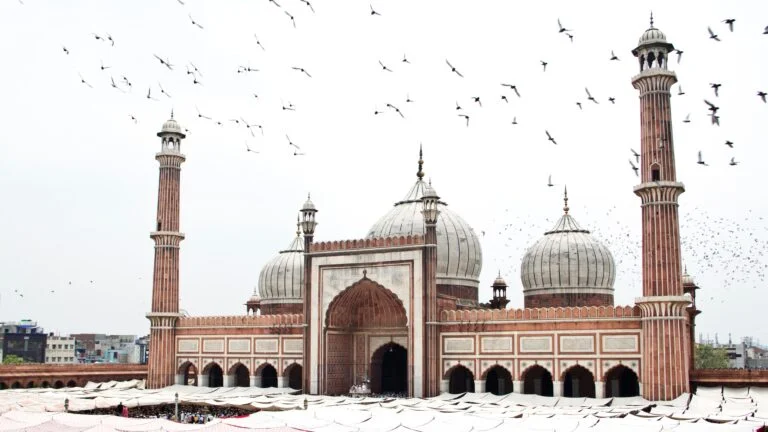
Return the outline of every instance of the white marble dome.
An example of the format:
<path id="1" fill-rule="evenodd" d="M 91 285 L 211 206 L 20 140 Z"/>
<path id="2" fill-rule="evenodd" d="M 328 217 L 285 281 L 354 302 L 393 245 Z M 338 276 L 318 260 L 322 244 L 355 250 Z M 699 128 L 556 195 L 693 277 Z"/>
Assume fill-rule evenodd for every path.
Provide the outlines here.
<path id="1" fill-rule="evenodd" d="M 260 298 L 262 304 L 285 303 L 301 303 L 303 289 L 304 267 L 303 239 L 298 231 L 295 238 L 285 250 L 280 251 L 278 255 L 265 264 L 260 273 L 258 287 L 258 293 L 253 293 Z"/>
<path id="2" fill-rule="evenodd" d="M 606 246 L 592 236 L 589 231 L 581 228 L 572 216 L 568 214 L 566 205 L 566 211 L 551 230 L 545 233 L 543 237 L 527 250 L 521 265 L 521 277 L 525 296 L 547 294 L 601 294 L 614 295 L 615 266 L 613 256 Z"/>
<path id="3" fill-rule="evenodd" d="M 479 240 L 474 231 L 462 218 L 451 210 L 444 201 L 438 201 L 439 212 L 436 229 L 437 237 L 437 285 L 450 285 L 467 286 L 477 288 L 479 284 L 479 278 L 482 266 L 482 252 Z M 420 177 L 405 197 L 371 227 L 366 238 L 417 235 L 424 235 L 425 231 L 424 220 L 422 213 L 423 205 L 421 200 L 425 192 L 430 186 Z"/>
<path id="4" fill-rule="evenodd" d="M 644 32 L 641 36 L 639 40 L 638 45 L 642 45 L 653 42 L 666 42 L 666 37 L 664 33 L 658 29 L 651 27 Z"/>
<path id="5" fill-rule="evenodd" d="M 179 124 L 175 119 L 171 118 L 164 123 L 161 129 L 161 133 L 172 133 L 179 134 L 183 135 L 181 126 Z"/>

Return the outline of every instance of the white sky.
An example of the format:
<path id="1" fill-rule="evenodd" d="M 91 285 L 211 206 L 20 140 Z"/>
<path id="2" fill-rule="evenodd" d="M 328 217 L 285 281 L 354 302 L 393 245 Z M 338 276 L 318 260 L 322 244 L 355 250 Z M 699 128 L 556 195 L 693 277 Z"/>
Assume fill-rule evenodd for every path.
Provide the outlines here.
<path id="1" fill-rule="evenodd" d="M 0 320 L 35 319 L 49 331 L 148 333 L 153 247 L 148 235 L 155 219 L 159 141 L 155 135 L 173 107 L 180 124 L 191 131 L 181 147 L 188 158 L 182 170 L 182 217 L 181 306 L 194 315 L 242 314 L 264 263 L 292 240 L 296 213 L 309 190 L 319 210 L 317 240 L 360 238 L 410 188 L 415 178 L 418 143 L 424 143 L 425 171 L 444 200 L 480 233 L 484 255 L 481 301 L 490 297 L 490 284 L 499 269 L 510 285 L 511 306 L 522 307 L 519 267 L 524 251 L 560 216 L 562 185 L 567 182 L 573 216 L 609 246 L 617 261 L 616 303 L 631 304 L 640 294 L 640 201 L 631 191 L 638 181 L 629 167 L 630 148 L 640 149 L 638 97 L 629 80 L 639 69 L 631 53 L 653 9 L 657 25 L 684 54 L 681 63 L 671 62 L 687 95 L 672 97 L 678 179 L 688 187 L 680 202 L 685 264 L 701 285 L 698 332 L 725 339 L 751 335 L 768 343 L 768 327 L 754 326 L 756 314 L 766 309 L 768 209 L 762 183 L 768 110 L 755 93 L 768 90 L 768 36 L 763 35 L 768 7 L 754 2 L 555 2 L 451 1 L 380 0 L 372 3 L 381 16 L 371 16 L 368 1 L 314 0 L 315 15 L 299 0 L 278 0 L 283 10 L 265 0 L 206 2 L 165 0 L 136 2 L 7 0 L 0 3 L 0 36 L 4 42 L 0 88 L 0 203 Z M 714 100 L 721 108 L 721 128 L 709 125 L 703 98 Z M 251 137 L 246 129 L 226 120 L 241 117 L 264 126 L 264 136 Z M 191 61 L 201 70 L 203 86 L 194 86 L 183 65 Z M 124 74 L 134 86 L 126 94 L 110 87 L 110 75 L 119 83 Z M 307 154 L 296 158 L 284 135 L 288 134 Z M 197 117 L 195 108 L 225 123 L 224 128 Z M 471 117 L 469 128 L 454 110 L 457 101 Z M 574 36 L 574 43 L 556 30 L 558 17 Z M 113 35 L 115 46 L 94 39 L 91 32 Z M 167 57 L 176 69 L 166 70 L 152 55 Z M 709 82 L 722 82 L 720 98 L 714 98 Z M 723 42 L 709 41 L 706 26 L 712 26 Z M 521 99 L 499 85 L 517 83 Z M 730 17 L 737 19 L 733 34 L 720 21 Z M 600 100 L 599 106 L 586 101 L 585 86 Z M 260 70 L 249 74 L 236 74 L 239 64 Z M 400 107 L 405 120 L 386 108 L 388 102 Z M 449 73 L 446 57 L 466 78 Z M 545 128 L 558 140 L 558 147 L 546 141 Z M 695 164 L 699 149 L 710 167 Z M 247 154 L 245 140 L 261 154 Z M 296 16 L 295 30 L 283 9 Z M 313 78 L 290 69 L 303 66 Z M 81 85 L 78 72 L 95 88 Z M 149 85 L 157 102 L 145 98 Z M 609 62 L 612 49 L 622 60 Z M 191 25 L 188 13 L 205 28 Z M 729 167 L 732 155 L 743 164 Z M 394 72 L 381 71 L 380 59 Z M 549 173 L 557 187 L 546 187 Z M 160 95 L 159 82 L 172 98 Z M 538 61 L 550 62 L 544 74 Z M 482 109 L 470 99 L 480 95 Z M 280 109 L 290 102 L 296 111 Z M 254 33 L 267 50 L 257 47 Z M 690 112 L 692 123 L 681 123 Z"/>

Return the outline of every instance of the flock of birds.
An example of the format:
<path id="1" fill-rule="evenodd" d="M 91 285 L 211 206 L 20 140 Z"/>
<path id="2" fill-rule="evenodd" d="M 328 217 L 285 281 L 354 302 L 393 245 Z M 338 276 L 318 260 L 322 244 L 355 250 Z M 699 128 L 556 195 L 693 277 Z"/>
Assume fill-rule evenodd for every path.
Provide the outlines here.
<path id="1" fill-rule="evenodd" d="M 697 208 L 687 214 L 681 214 L 682 243 L 686 262 L 690 268 L 719 274 L 723 288 L 740 287 L 747 281 L 764 283 L 768 270 L 766 262 L 768 231 L 763 225 L 756 227 L 753 220 L 734 221 L 712 216 Z M 147 102 L 173 101 L 174 95 L 169 91 L 182 86 L 203 87 L 208 85 L 204 69 L 190 61 L 179 61 L 162 52 L 149 52 L 145 55 L 156 63 L 156 67 L 172 73 L 164 75 L 169 87 L 160 82 L 135 83 L 128 73 L 98 59 L 93 59 L 93 69 L 78 71 L 79 82 L 89 90 L 110 91 L 143 99 Z M 614 254 L 622 279 L 633 285 L 640 282 L 640 236 L 636 224 L 627 225 L 612 217 L 615 207 L 599 217 L 618 221 L 614 224 L 592 226 L 594 235 L 605 242 Z M 550 218 L 540 230 L 531 225 L 530 216 L 519 215 L 516 219 L 507 212 L 502 227 L 486 227 L 487 232 L 498 232 L 500 238 L 506 238 L 505 246 L 509 257 L 497 257 L 493 264 L 505 274 L 518 274 L 519 260 L 526 248 L 533 244 L 554 221 Z M 492 96 L 476 94 L 469 99 L 456 100 L 454 105 L 446 108 L 455 114 L 454 120 L 470 129 L 484 102 L 494 101 L 503 105 L 528 97 L 524 83 L 499 81 L 499 92 Z M 253 154 L 260 153 L 249 141 L 265 134 L 265 129 L 270 127 L 244 115 L 221 116 L 194 106 L 197 121 L 191 124 L 233 128 L 242 132 L 245 143 L 241 151 Z M 289 11 L 289 1 L 309 15 L 324 13 L 307 0 L 260 0 L 283 12 L 285 25 L 296 28 L 302 17 Z M 402 102 L 389 101 L 373 106 L 372 115 L 405 119 L 409 112 L 401 103 L 408 105 L 418 103 L 408 93 Z M 601 96 L 584 85 L 583 98 L 573 102 L 573 109 L 582 111 L 596 105 L 611 106 L 617 104 L 617 97 L 607 94 Z M 704 99 L 711 126 L 720 127 L 721 110 L 718 104 L 721 90 L 729 87 L 720 82 L 711 82 L 713 97 Z M 400 67 L 417 67 L 418 59 L 405 55 L 389 61 L 378 59 L 378 67 L 383 74 L 397 74 Z M 728 38 L 718 30 L 735 32 L 736 19 L 729 18 L 722 21 L 723 27 L 713 29 L 710 25 L 702 36 L 708 35 L 713 43 L 728 43 Z M 91 42 L 109 49 L 121 50 L 121 41 L 108 32 L 90 33 Z M 578 46 L 578 32 L 553 16 L 551 30 Z M 468 74 L 457 60 L 446 57 L 439 66 L 458 80 L 467 79 Z M 280 137 L 290 155 L 298 157 L 307 155 L 304 148 L 292 140 L 288 133 L 280 132 Z M 206 21 L 185 11 L 191 32 L 208 32 Z M 313 71 L 300 64 L 294 64 L 289 71 L 302 79 L 314 80 Z M 261 70 L 248 64 L 233 65 L 232 73 L 236 75 L 256 74 Z M 552 129 L 545 128 L 541 133 L 542 142 L 556 146 L 562 144 Z M 367 13 L 371 19 L 387 19 L 387 11 L 370 4 Z M 551 74 L 547 66 L 557 67 L 556 59 L 540 58 L 537 63 L 542 74 Z M 635 175 L 639 175 L 640 153 L 630 148 L 632 158 L 628 161 Z M 300 109 L 287 98 L 273 109 L 289 112 Z M 81 48 L 68 43 L 61 46 L 61 55 L 68 56 Z M 605 62 L 623 62 L 614 51 L 606 49 Z M 253 38 L 256 49 L 266 52 L 269 48 L 254 33 Z M 138 112 L 127 112 L 125 119 L 137 125 L 141 119 Z M 592 216 L 586 211 L 579 220 L 586 229 Z M 766 90 L 756 90 L 757 100 L 766 103 Z M 709 166 L 702 153 L 698 151 L 697 165 Z M 729 226 L 725 232 L 712 231 L 709 226 Z M 674 51 L 678 65 L 682 60 L 683 49 Z M 553 174 L 548 174 L 546 187 L 554 187 Z M 678 84 L 674 95 L 685 96 L 682 85 Z M 248 98 L 260 102 L 260 94 L 249 92 Z M 733 140 L 725 140 L 724 145 L 731 149 L 736 145 Z M 728 164 L 734 167 L 740 163 L 733 155 Z M 511 126 L 518 126 L 518 118 L 512 115 Z M 689 113 L 682 122 L 688 124 L 692 123 Z M 175 0 L 185 9 L 187 4 L 181 0 Z M 768 25 L 761 34 L 768 38 Z M 640 286 L 631 286 L 632 292 L 638 292 Z M 190 134 L 191 130 L 185 127 L 184 132 Z M 15 292 L 23 298 L 23 292 Z"/>

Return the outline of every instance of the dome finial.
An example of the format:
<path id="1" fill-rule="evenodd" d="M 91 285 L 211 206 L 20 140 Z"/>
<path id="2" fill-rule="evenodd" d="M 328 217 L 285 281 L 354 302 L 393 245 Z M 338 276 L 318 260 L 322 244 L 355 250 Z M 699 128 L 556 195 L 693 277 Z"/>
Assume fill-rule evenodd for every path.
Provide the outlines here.
<path id="1" fill-rule="evenodd" d="M 297 220 L 296 225 L 297 229 L 296 233 L 297 237 L 300 237 L 301 235 L 301 228 L 300 215 L 297 214 Z"/>
<path id="2" fill-rule="evenodd" d="M 422 144 L 420 143 L 419 157 L 418 164 L 418 168 L 417 177 L 419 180 L 423 179 L 424 175 L 423 170 L 423 157 Z"/>
<path id="3" fill-rule="evenodd" d="M 171 110 L 170 119 L 174 119 L 174 112 L 173 107 Z"/>
<path id="4" fill-rule="evenodd" d="M 654 28 L 654 24 L 653 13 L 651 10 L 650 15 L 650 28 Z"/>
<path id="5" fill-rule="evenodd" d="M 568 200 L 567 190 L 567 186 L 565 186 L 564 189 L 564 205 L 563 209 L 565 214 L 567 215 L 569 211 Z"/>

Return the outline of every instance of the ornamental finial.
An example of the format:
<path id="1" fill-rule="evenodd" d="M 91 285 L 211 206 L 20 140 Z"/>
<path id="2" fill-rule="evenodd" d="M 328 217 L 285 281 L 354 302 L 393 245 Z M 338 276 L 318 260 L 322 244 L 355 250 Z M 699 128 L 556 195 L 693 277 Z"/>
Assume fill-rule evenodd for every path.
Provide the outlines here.
<path id="1" fill-rule="evenodd" d="M 174 111 L 172 107 L 170 117 L 172 119 L 174 119 Z"/>
<path id="2" fill-rule="evenodd" d="M 650 28 L 654 28 L 654 24 L 653 13 L 651 10 L 650 15 Z"/>
<path id="3" fill-rule="evenodd" d="M 567 215 L 569 211 L 568 200 L 567 190 L 567 186 L 565 186 L 564 189 L 564 207 L 563 209 L 565 214 Z"/>
<path id="4" fill-rule="evenodd" d="M 423 170 L 423 163 L 424 163 L 423 159 L 422 144 L 420 143 L 419 157 L 418 164 L 418 168 L 417 177 L 419 180 L 423 179 L 424 175 Z"/>
<path id="5" fill-rule="evenodd" d="M 297 229 L 296 234 L 298 238 L 301 234 L 301 228 L 300 215 L 297 214 L 297 221 L 296 225 Z"/>

